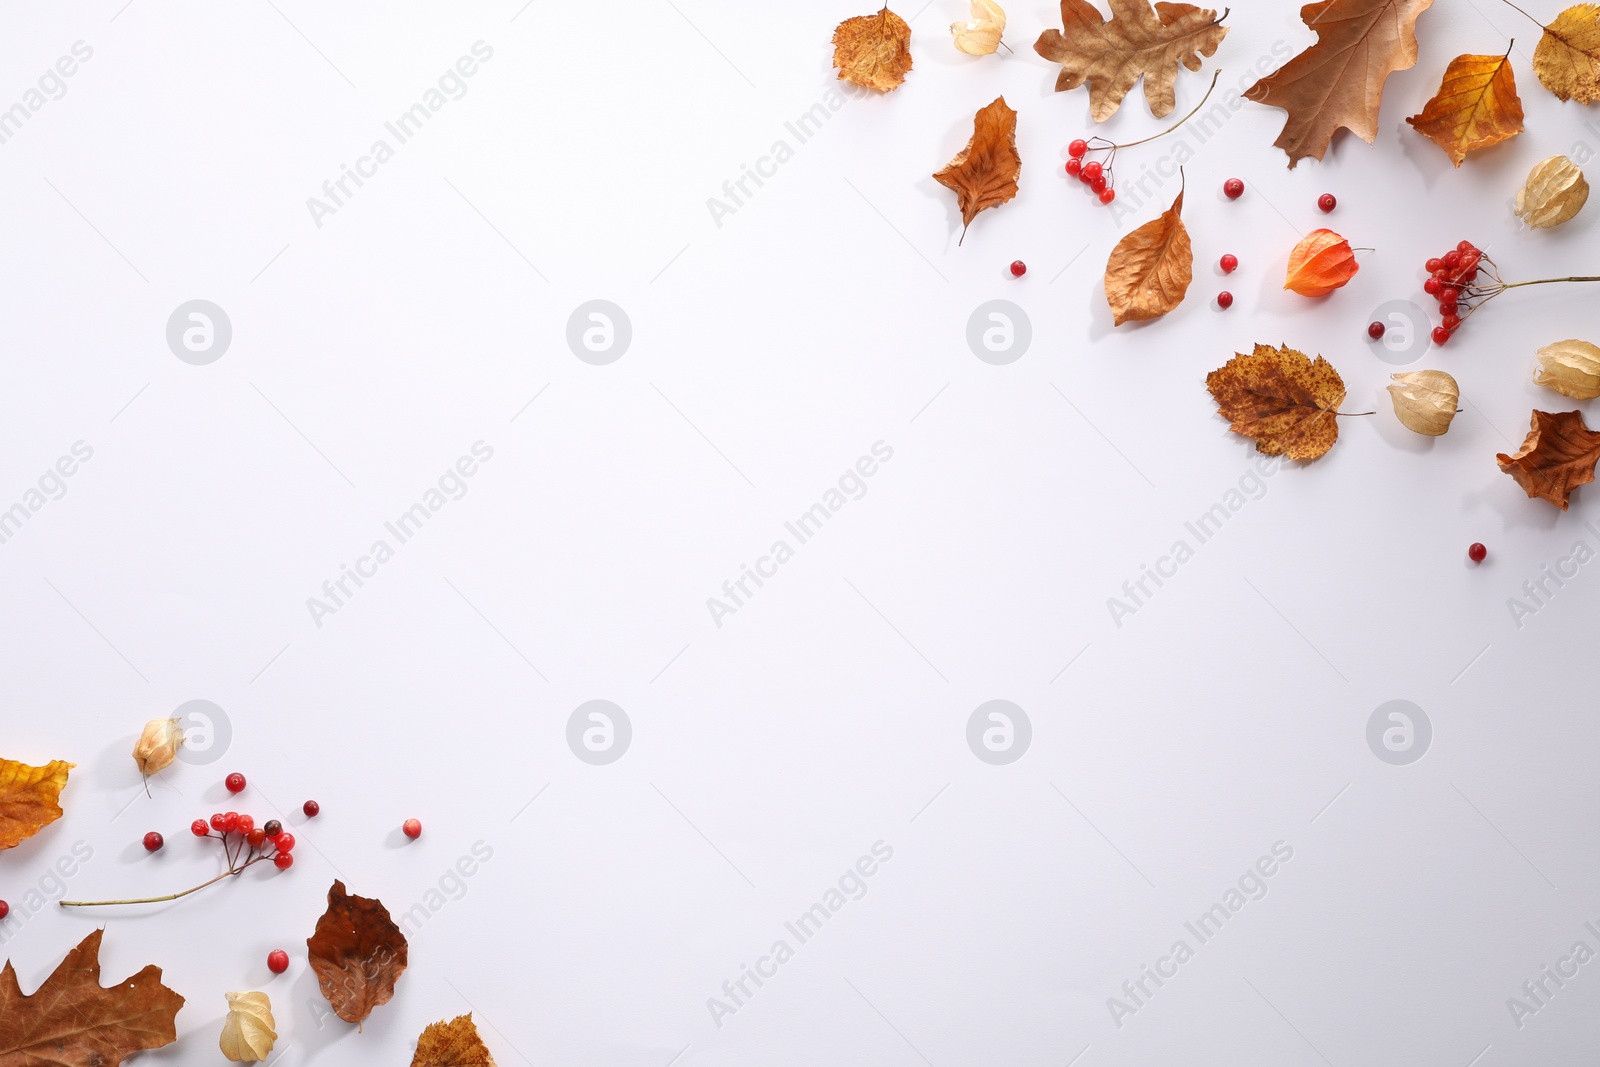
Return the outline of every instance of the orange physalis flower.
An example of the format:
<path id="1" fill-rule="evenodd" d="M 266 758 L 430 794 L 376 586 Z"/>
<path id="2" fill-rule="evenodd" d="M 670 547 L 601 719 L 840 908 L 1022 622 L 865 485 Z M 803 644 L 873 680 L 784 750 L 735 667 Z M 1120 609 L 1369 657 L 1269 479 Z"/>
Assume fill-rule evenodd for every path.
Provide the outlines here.
<path id="1" fill-rule="evenodd" d="M 1353 251 L 1345 238 L 1328 229 L 1317 229 L 1305 237 L 1290 253 L 1285 288 L 1308 297 L 1323 296 L 1345 285 L 1359 270 Z"/>

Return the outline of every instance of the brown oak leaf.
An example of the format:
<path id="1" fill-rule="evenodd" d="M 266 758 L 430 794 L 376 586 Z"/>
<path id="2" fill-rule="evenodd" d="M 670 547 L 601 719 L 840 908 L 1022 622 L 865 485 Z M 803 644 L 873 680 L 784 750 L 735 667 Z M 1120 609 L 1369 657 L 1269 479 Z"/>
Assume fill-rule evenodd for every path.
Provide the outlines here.
<path id="1" fill-rule="evenodd" d="M 361 1024 L 375 1008 L 391 1000 L 396 982 L 408 965 L 408 943 L 381 901 L 347 894 L 345 884 L 335 879 L 328 895 L 328 907 L 307 942 L 309 963 L 318 978 L 321 991 L 341 1020 Z"/>
<path id="2" fill-rule="evenodd" d="M 1337 441 L 1337 407 L 1345 399 L 1345 387 L 1336 370 L 1319 355 L 1314 361 L 1295 349 L 1257 344 L 1251 354 L 1236 354 L 1227 364 L 1207 375 L 1206 385 L 1233 431 L 1256 439 L 1258 451 L 1271 455 L 1285 455 L 1294 460 L 1313 460 L 1325 454 Z"/>
<path id="3" fill-rule="evenodd" d="M 1390 73 L 1412 67 L 1419 55 L 1414 23 L 1434 0 L 1321 0 L 1301 8 L 1301 19 L 1317 33 L 1319 40 L 1272 74 L 1256 82 L 1245 94 L 1249 99 L 1287 111 L 1286 123 L 1275 144 L 1289 155 L 1291 169 L 1304 157 L 1322 158 L 1338 128 L 1347 128 L 1371 144 L 1375 140 L 1383 84 Z"/>
<path id="4" fill-rule="evenodd" d="M 1542 498 L 1564 510 L 1568 510 L 1570 493 L 1577 486 L 1595 481 L 1595 466 L 1600 459 L 1600 433 L 1589 431 L 1580 411 L 1553 413 L 1533 410 L 1531 428 L 1520 449 L 1514 455 L 1498 454 L 1496 458 L 1501 470 L 1510 474 L 1531 498 Z"/>
<path id="5" fill-rule="evenodd" d="M 1508 51 L 1503 56 L 1462 55 L 1451 61 L 1442 80 L 1439 90 L 1420 114 L 1407 118 L 1407 123 L 1444 149 L 1458 168 L 1469 152 L 1505 141 L 1523 130 L 1523 109 L 1517 93 Z"/>
<path id="6" fill-rule="evenodd" d="M 1575 100 L 1581 103 L 1591 103 L 1600 100 L 1600 4 L 1582 3 L 1564 10 L 1544 31 L 1533 57 L 1534 72 L 1542 84 L 1562 101 Z"/>
<path id="7" fill-rule="evenodd" d="M 1017 194 L 1020 159 L 1015 142 L 1017 113 L 1006 104 L 1003 95 L 975 113 L 974 132 L 966 147 L 945 167 L 933 175 L 934 179 L 956 193 L 963 220 L 963 239 L 967 227 L 980 211 L 1008 202 Z"/>
<path id="8" fill-rule="evenodd" d="M 1159 217 L 1138 227 L 1120 240 L 1111 253 L 1105 273 L 1105 290 L 1117 327 L 1130 320 L 1140 321 L 1159 318 L 1181 304 L 1192 281 L 1193 254 L 1189 234 L 1181 218 L 1184 194 L 1181 189 L 1171 207 Z"/>
<path id="9" fill-rule="evenodd" d="M 1156 118 L 1170 114 L 1175 106 L 1174 84 L 1180 64 L 1191 71 L 1199 71 L 1203 58 L 1213 55 L 1229 30 L 1220 24 L 1216 11 L 1184 3 L 1157 2 L 1153 8 L 1148 0 L 1110 0 L 1111 19 L 1106 20 L 1088 0 L 1061 0 L 1062 30 L 1049 29 L 1043 32 L 1033 47 L 1042 58 L 1061 65 L 1055 88 L 1059 93 L 1089 83 L 1091 116 L 1097 123 L 1110 117 L 1142 76 L 1147 102 Z"/>
<path id="10" fill-rule="evenodd" d="M 65 761 L 53 761 L 41 767 L 37 767 L 10 760 L 0 759 L 0 850 L 14 847 L 63 815 L 58 796 L 66 784 L 69 771 L 76 765 Z"/>
<path id="11" fill-rule="evenodd" d="M 449 1021 L 436 1022 L 427 1026 L 419 1038 L 411 1067 L 496 1067 L 495 1060 L 482 1040 L 470 1014 L 466 1014 Z"/>
<path id="12" fill-rule="evenodd" d="M 912 66 L 909 44 L 911 30 L 906 21 L 885 6 L 876 14 L 845 19 L 836 29 L 832 39 L 835 48 L 833 62 L 838 71 L 838 78 L 881 92 L 888 92 L 899 87 Z"/>
<path id="13" fill-rule="evenodd" d="M 99 951 L 103 930 L 94 930 L 72 950 L 32 996 L 22 995 L 12 963 L 0 970 L 0 1067 L 116 1067 L 135 1052 L 163 1047 L 176 1042 L 175 1018 L 185 999 L 161 983 L 161 969 L 151 964 L 111 989 L 100 987 Z"/>

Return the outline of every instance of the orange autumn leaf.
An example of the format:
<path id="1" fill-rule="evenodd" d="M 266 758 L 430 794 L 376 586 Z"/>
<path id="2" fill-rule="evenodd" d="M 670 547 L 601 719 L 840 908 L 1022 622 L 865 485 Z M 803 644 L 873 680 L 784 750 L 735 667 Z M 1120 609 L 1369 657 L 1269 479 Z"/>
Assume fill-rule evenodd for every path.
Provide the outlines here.
<path id="1" fill-rule="evenodd" d="M 307 944 L 309 962 L 318 979 L 321 991 L 341 1020 L 359 1024 L 376 1008 L 390 1001 L 396 983 L 408 964 L 408 942 L 381 901 L 348 894 L 342 881 L 335 880 L 328 894 L 328 907 Z"/>
<path id="2" fill-rule="evenodd" d="M 1251 354 L 1236 354 L 1227 364 L 1207 375 L 1206 385 L 1234 432 L 1256 439 L 1258 451 L 1270 455 L 1285 455 L 1294 460 L 1313 460 L 1325 454 L 1338 440 L 1337 409 L 1346 395 L 1344 383 L 1334 368 L 1319 355 L 1314 362 L 1295 349 L 1257 344 Z"/>
<path id="3" fill-rule="evenodd" d="M 838 70 L 838 78 L 881 92 L 891 91 L 899 87 L 912 67 L 912 59 L 909 51 L 910 27 L 904 20 L 885 6 L 875 15 L 853 17 L 839 24 L 831 40 L 835 47 L 833 63 Z"/>
<path id="4" fill-rule="evenodd" d="M 1503 56 L 1461 55 L 1450 62 L 1438 92 L 1420 113 L 1405 121 L 1444 149 L 1458 168 L 1469 152 L 1505 141 L 1523 130 L 1523 108 L 1517 94 L 1509 51 Z"/>
<path id="5" fill-rule="evenodd" d="M 1580 3 L 1563 11 L 1546 27 L 1533 56 L 1534 71 L 1541 83 L 1562 101 L 1574 100 L 1585 104 L 1600 100 L 1600 4 Z"/>
<path id="6" fill-rule="evenodd" d="M 0 850 L 14 847 L 63 815 L 58 796 L 66 784 L 69 771 L 76 765 L 65 761 L 53 761 L 40 768 L 0 758 Z"/>
<path id="7" fill-rule="evenodd" d="M 1181 190 L 1171 207 L 1159 217 L 1140 226 L 1125 236 L 1114 248 L 1108 261 L 1104 281 L 1106 294 L 1117 327 L 1130 320 L 1141 321 L 1162 317 L 1182 303 L 1193 276 L 1193 257 L 1191 240 L 1181 217 L 1185 193 Z"/>
<path id="8" fill-rule="evenodd" d="M 1309 297 L 1320 297 L 1344 286 L 1359 270 L 1353 251 L 1345 238 L 1328 229 L 1317 229 L 1300 241 L 1290 253 L 1284 288 Z"/>
<path id="9" fill-rule="evenodd" d="M 974 118 L 974 132 L 966 147 L 944 168 L 933 175 L 934 179 L 956 193 L 963 220 L 963 238 L 967 227 L 980 211 L 1009 201 L 1017 194 L 1020 159 L 1015 143 L 1017 113 L 1006 104 L 1003 95 L 977 112 Z"/>
<path id="10" fill-rule="evenodd" d="M 1580 411 L 1553 413 L 1533 410 L 1531 429 L 1519 450 L 1514 455 L 1498 454 L 1497 459 L 1500 470 L 1511 475 L 1530 497 L 1544 499 L 1565 511 L 1569 506 L 1569 494 L 1577 486 L 1595 481 L 1596 462 L 1600 460 L 1600 434 L 1589 430 Z"/>
<path id="11" fill-rule="evenodd" d="M 469 1013 L 448 1021 L 441 1021 L 428 1025 L 419 1037 L 411 1067 L 496 1067 L 494 1058 L 483 1042 Z"/>

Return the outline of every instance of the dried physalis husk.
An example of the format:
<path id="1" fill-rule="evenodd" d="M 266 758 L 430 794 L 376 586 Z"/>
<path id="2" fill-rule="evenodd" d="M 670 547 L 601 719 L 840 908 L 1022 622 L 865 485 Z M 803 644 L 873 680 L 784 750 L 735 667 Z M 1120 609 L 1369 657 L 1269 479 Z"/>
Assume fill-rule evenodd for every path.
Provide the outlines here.
<path id="1" fill-rule="evenodd" d="M 992 0 L 971 0 L 971 21 L 952 23 L 950 27 L 955 46 L 961 52 L 973 55 L 988 55 L 994 53 L 1000 45 L 1006 22 L 1005 12 Z"/>
<path id="2" fill-rule="evenodd" d="M 1401 423 L 1416 433 L 1429 436 L 1440 436 L 1446 433 L 1458 409 L 1459 389 L 1455 379 L 1444 371 L 1424 370 L 1415 372 L 1394 374 L 1391 378 L 1397 383 L 1388 387 L 1396 415 Z"/>
<path id="3" fill-rule="evenodd" d="M 145 726 L 132 752 L 141 773 L 147 776 L 159 772 L 172 764 L 185 738 L 178 718 L 166 718 L 150 720 Z"/>
<path id="4" fill-rule="evenodd" d="M 231 992 L 226 994 L 229 1008 L 220 1039 L 220 1048 L 226 1058 L 233 1062 L 259 1062 L 268 1058 L 276 1041 L 275 1023 L 268 996 L 260 992 Z"/>
<path id="5" fill-rule="evenodd" d="M 1584 341 L 1570 339 L 1557 342 L 1540 349 L 1535 353 L 1540 365 L 1534 374 L 1534 383 L 1549 388 L 1573 399 L 1586 400 L 1600 398 L 1600 347 Z"/>
<path id="6" fill-rule="evenodd" d="M 1536 165 L 1516 197 L 1514 213 L 1529 225 L 1538 228 L 1554 227 L 1573 218 L 1585 204 L 1589 194 L 1589 187 L 1581 169 L 1566 156 L 1559 155 L 1547 158 Z"/>

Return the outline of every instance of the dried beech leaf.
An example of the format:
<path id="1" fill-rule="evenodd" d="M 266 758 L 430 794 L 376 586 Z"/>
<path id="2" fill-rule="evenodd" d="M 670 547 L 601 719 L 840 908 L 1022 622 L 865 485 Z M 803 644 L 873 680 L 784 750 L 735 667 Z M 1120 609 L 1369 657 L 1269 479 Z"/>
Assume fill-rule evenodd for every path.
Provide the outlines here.
<path id="1" fill-rule="evenodd" d="M 1446 433 L 1458 409 L 1459 388 L 1455 379 L 1445 372 L 1432 370 L 1392 374 L 1393 385 L 1388 388 L 1397 418 L 1407 428 L 1419 434 L 1430 436 L 1440 436 Z"/>
<path id="2" fill-rule="evenodd" d="M 271 1053 L 277 1038 L 269 997 L 263 992 L 231 992 L 226 995 L 229 1008 L 220 1039 L 220 1048 L 226 1058 L 233 1062 L 258 1062 L 267 1059 Z"/>
<path id="3" fill-rule="evenodd" d="M 14 847 L 63 815 L 58 796 L 67 783 L 68 773 L 76 764 L 56 760 L 40 768 L 0 758 L 0 850 Z"/>
<path id="4" fill-rule="evenodd" d="M 967 227 L 980 211 L 1009 201 L 1017 194 L 1020 159 L 1015 143 L 1017 113 L 1000 97 L 975 113 L 974 132 L 966 147 L 944 168 L 932 176 L 940 183 L 956 192 L 963 219 L 963 238 Z"/>
<path id="5" fill-rule="evenodd" d="M 1347 239 L 1328 229 L 1317 229 L 1307 236 L 1292 250 L 1289 259 L 1284 288 L 1309 297 L 1320 297 L 1344 286 L 1360 269 Z"/>
<path id="6" fill-rule="evenodd" d="M 309 962 L 318 979 L 321 991 L 341 1020 L 359 1024 L 376 1008 L 392 999 L 395 984 L 408 965 L 408 943 L 380 901 L 348 894 L 342 881 L 336 880 L 329 891 L 327 912 L 318 920 L 314 935 L 307 940 Z"/>
<path id="7" fill-rule="evenodd" d="M 1319 40 L 1272 74 L 1256 82 L 1245 94 L 1247 98 L 1288 112 L 1286 123 L 1275 144 L 1289 155 L 1291 168 L 1307 156 L 1322 159 L 1337 129 L 1347 128 L 1370 144 L 1375 140 L 1383 85 L 1390 73 L 1412 67 L 1419 56 L 1414 23 L 1434 0 L 1321 0 L 1301 8 L 1300 19 L 1317 33 Z"/>
<path id="8" fill-rule="evenodd" d="M 1562 101 L 1575 100 L 1581 103 L 1591 103 L 1600 100 L 1600 4 L 1582 3 L 1564 10 L 1544 31 L 1533 57 L 1534 72 L 1542 84 Z"/>
<path id="9" fill-rule="evenodd" d="M 184 740 L 183 731 L 178 718 L 152 719 L 145 725 L 132 753 L 141 773 L 146 776 L 160 772 L 173 763 Z"/>
<path id="10" fill-rule="evenodd" d="M 950 27 L 956 49 L 964 53 L 974 55 L 986 55 L 994 53 L 1000 45 L 1006 22 L 1005 13 L 994 0 L 972 0 L 970 21 L 952 23 Z"/>
<path id="11" fill-rule="evenodd" d="M 469 1013 L 446 1022 L 442 1021 L 428 1025 L 419 1038 L 411 1067 L 496 1067 L 494 1059 L 482 1040 Z"/>
<path id="12" fill-rule="evenodd" d="M 899 87 L 912 67 L 909 45 L 911 30 L 906 21 L 885 6 L 875 15 L 853 17 L 844 21 L 836 28 L 832 40 L 835 49 L 833 62 L 838 71 L 838 78 L 881 92 L 887 92 Z"/>
<path id="13" fill-rule="evenodd" d="M 1171 207 L 1156 219 L 1142 225 L 1123 237 L 1112 251 L 1105 273 L 1105 290 L 1117 327 L 1130 320 L 1140 321 L 1160 318 L 1182 303 L 1192 279 L 1193 255 L 1189 234 L 1181 218 L 1184 194 L 1181 190 Z"/>
<path id="14" fill-rule="evenodd" d="M 1209 374 L 1205 383 L 1234 432 L 1256 439 L 1258 450 L 1269 455 L 1284 455 L 1297 460 L 1314 460 L 1327 452 L 1337 442 L 1337 408 L 1345 398 L 1345 387 L 1338 373 L 1319 355 L 1314 362 L 1295 349 L 1257 344 L 1250 355 L 1236 354 L 1227 364 Z"/>
<path id="15" fill-rule="evenodd" d="M 1501 470 L 1511 475 L 1530 497 L 1544 499 L 1564 510 L 1568 510 L 1570 493 L 1575 487 L 1595 481 L 1595 463 L 1600 460 L 1600 433 L 1589 431 L 1579 410 L 1552 414 L 1534 409 L 1532 413 L 1531 429 L 1520 449 L 1513 455 L 1499 454 L 1496 459 Z"/>
<path id="16" fill-rule="evenodd" d="M 1447 69 L 1438 92 L 1418 115 L 1410 117 L 1405 121 L 1446 151 L 1455 166 L 1459 167 L 1469 152 L 1502 142 L 1522 131 L 1524 115 L 1508 53 L 1502 56 L 1462 55 L 1452 60 Z"/>
<path id="17" fill-rule="evenodd" d="M 175 1018 L 185 999 L 161 983 L 161 969 L 151 964 L 112 988 L 101 988 L 99 954 L 103 930 L 94 930 L 72 951 L 31 997 L 22 994 L 11 962 L 0 971 L 0 1067 L 115 1067 L 139 1051 L 164 1047 L 176 1042 Z"/>
<path id="18" fill-rule="evenodd" d="M 1541 348 L 1535 353 L 1540 365 L 1534 376 L 1534 383 L 1546 387 L 1574 399 L 1588 400 L 1600 397 L 1600 347 L 1580 340 L 1564 340 Z"/>
<path id="19" fill-rule="evenodd" d="M 1114 114 L 1129 91 L 1143 77 L 1146 100 L 1156 118 L 1170 114 L 1175 106 L 1174 86 L 1180 64 L 1191 71 L 1201 70 L 1202 58 L 1213 55 L 1229 30 L 1220 24 L 1216 12 L 1185 3 L 1158 2 L 1153 8 L 1148 0 L 1110 0 L 1111 19 L 1106 20 L 1089 0 L 1061 0 L 1062 30 L 1047 29 L 1033 46 L 1042 58 L 1062 65 L 1055 87 L 1059 93 L 1089 83 L 1091 116 L 1098 123 Z"/>
<path id="20" fill-rule="evenodd" d="M 1513 212 L 1531 227 L 1550 228 L 1570 220 L 1583 208 L 1589 195 L 1589 186 L 1581 169 L 1564 155 L 1548 157 L 1533 168 L 1523 188 L 1518 192 Z"/>

